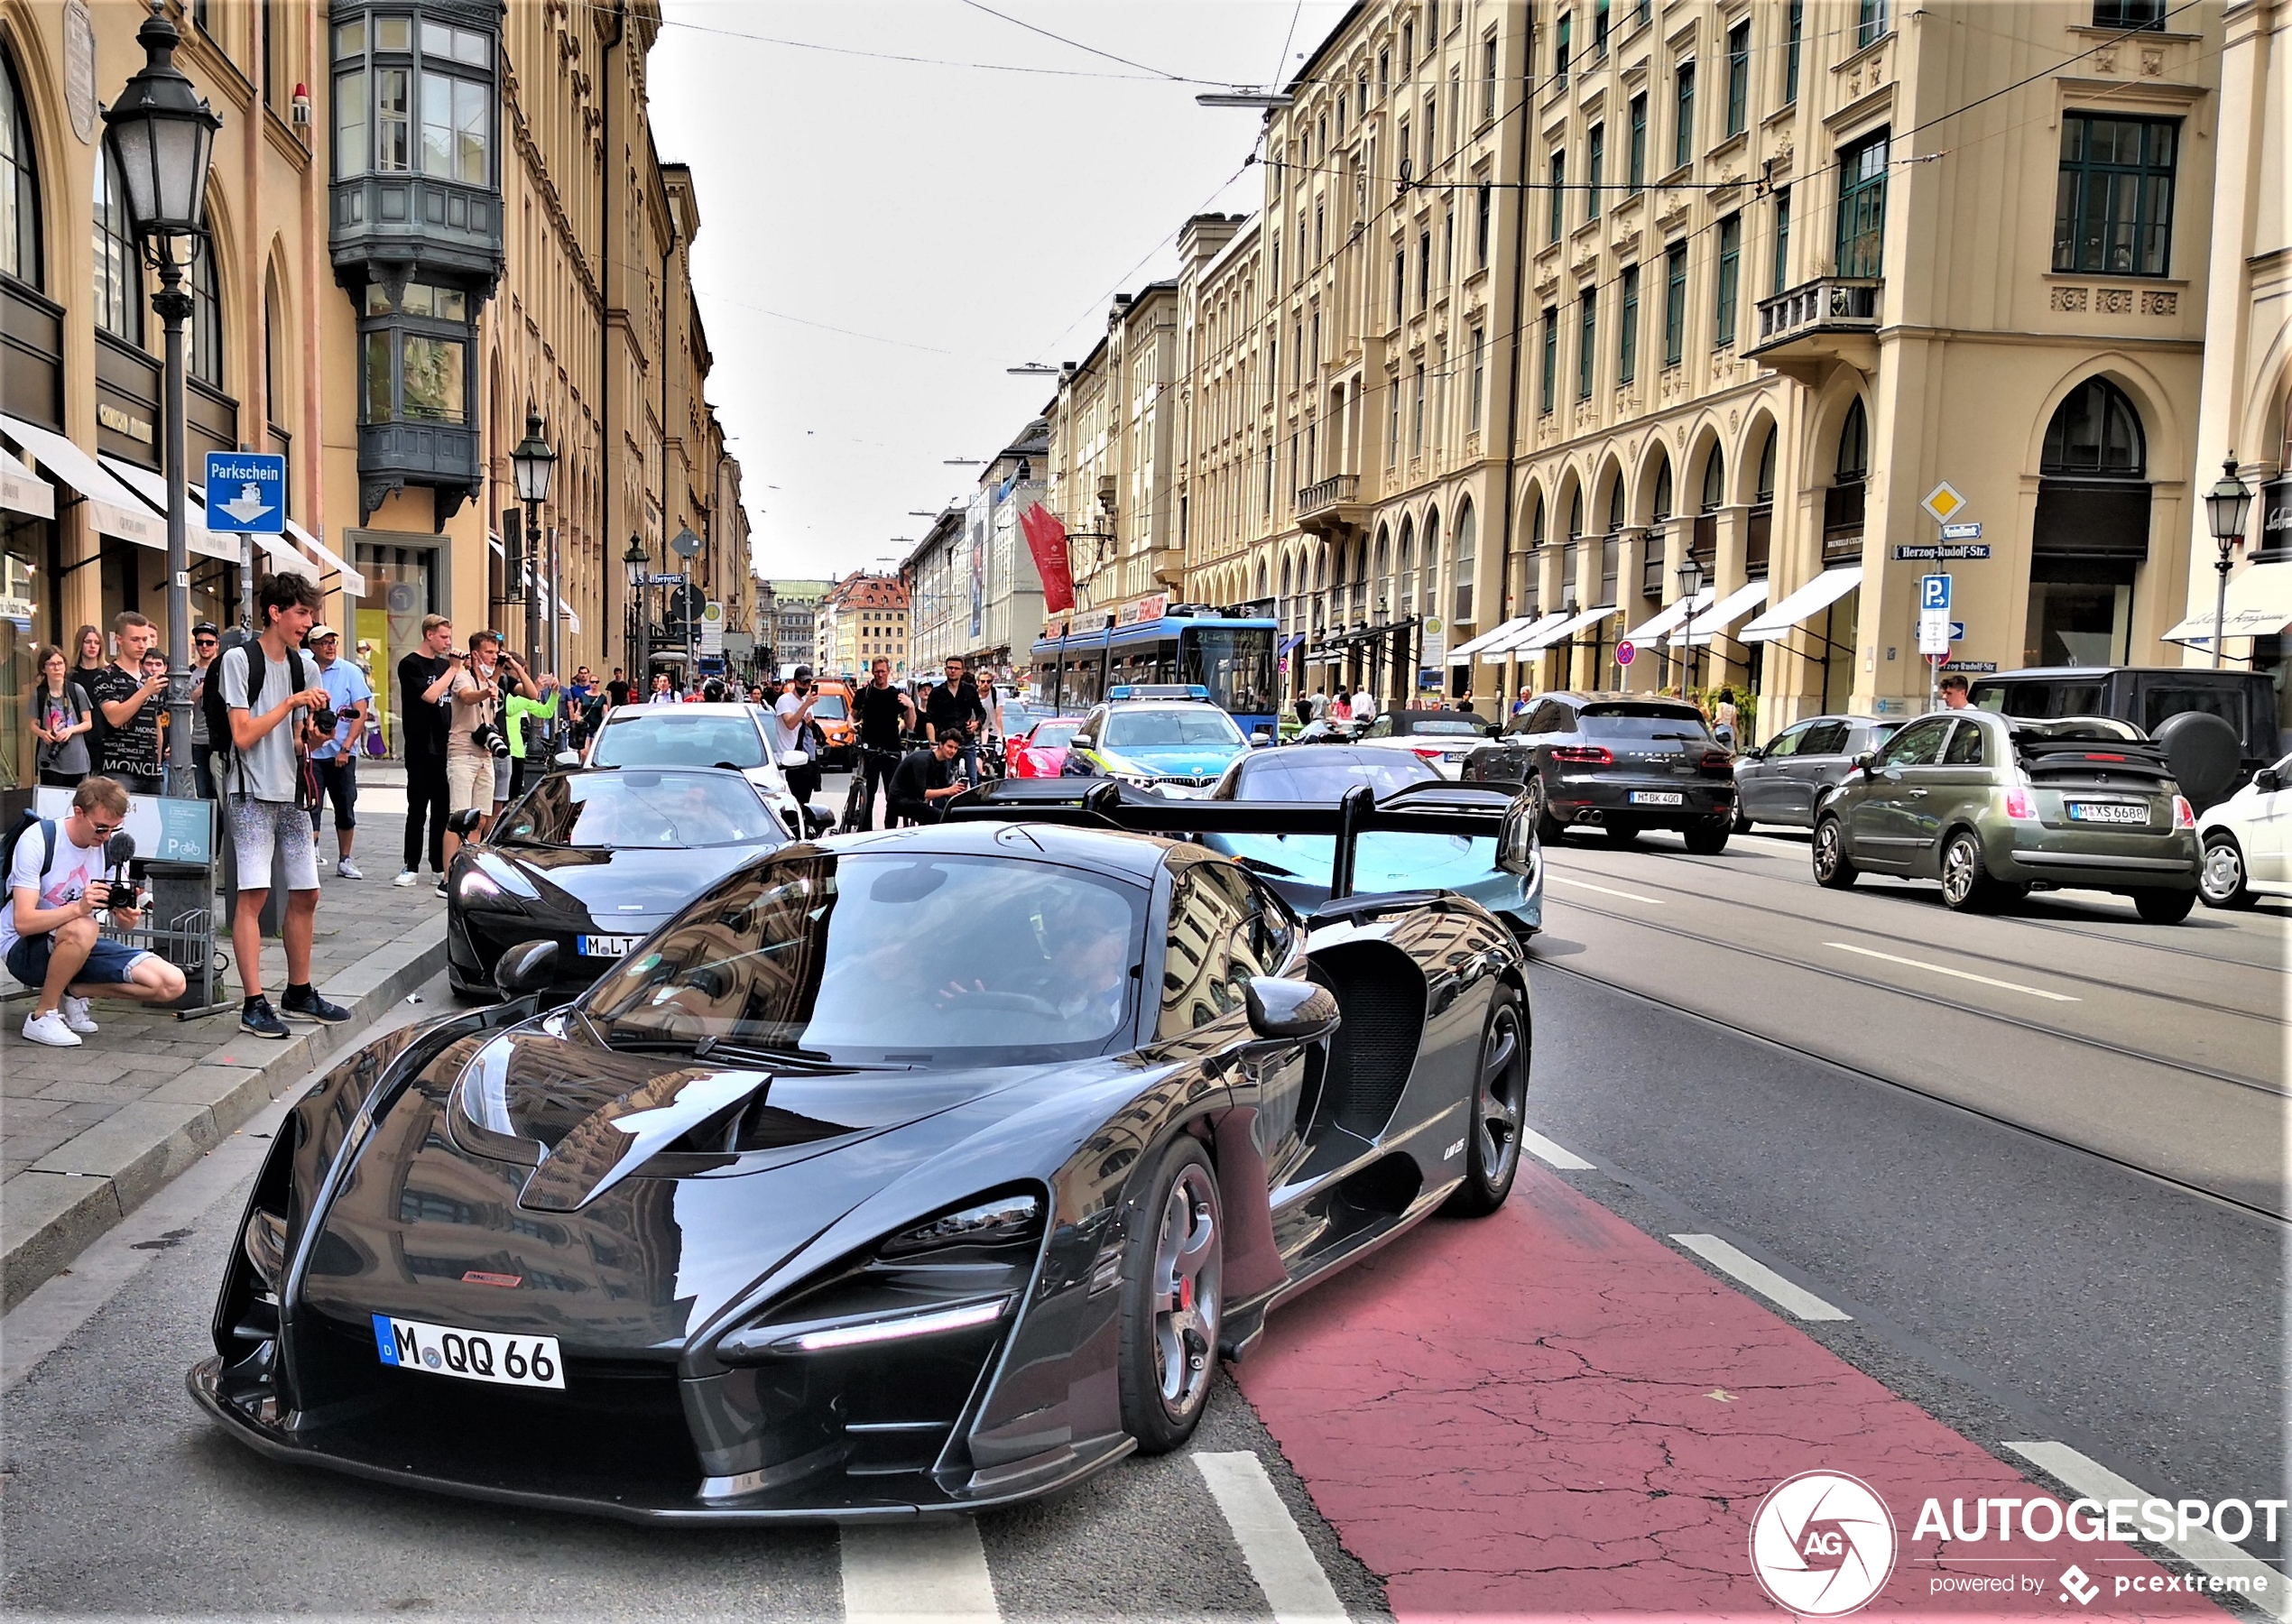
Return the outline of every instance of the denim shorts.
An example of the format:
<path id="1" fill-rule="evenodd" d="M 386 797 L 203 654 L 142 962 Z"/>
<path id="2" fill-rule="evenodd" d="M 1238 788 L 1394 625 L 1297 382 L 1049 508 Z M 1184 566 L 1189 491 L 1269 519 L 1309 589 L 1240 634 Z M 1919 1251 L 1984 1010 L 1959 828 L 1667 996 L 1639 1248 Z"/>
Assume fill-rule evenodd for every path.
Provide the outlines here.
<path id="1" fill-rule="evenodd" d="M 87 985 L 125 985 L 130 983 L 134 968 L 151 953 L 100 937 L 93 945 L 87 960 L 74 978 L 74 983 Z M 7 970 L 24 986 L 36 990 L 42 986 L 52 955 L 54 938 L 51 932 L 21 938 L 10 947 L 5 958 Z"/>

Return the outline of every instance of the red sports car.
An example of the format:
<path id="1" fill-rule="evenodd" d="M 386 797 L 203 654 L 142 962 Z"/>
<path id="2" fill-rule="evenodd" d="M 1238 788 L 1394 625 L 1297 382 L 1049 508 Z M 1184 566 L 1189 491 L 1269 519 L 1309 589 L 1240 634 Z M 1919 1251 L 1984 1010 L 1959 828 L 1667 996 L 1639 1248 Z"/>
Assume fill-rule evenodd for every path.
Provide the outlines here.
<path id="1" fill-rule="evenodd" d="M 1081 724 L 1081 717 L 1045 718 L 1012 741 L 1008 755 L 1008 773 L 1012 778 L 1057 778 L 1061 776 L 1070 741 Z"/>

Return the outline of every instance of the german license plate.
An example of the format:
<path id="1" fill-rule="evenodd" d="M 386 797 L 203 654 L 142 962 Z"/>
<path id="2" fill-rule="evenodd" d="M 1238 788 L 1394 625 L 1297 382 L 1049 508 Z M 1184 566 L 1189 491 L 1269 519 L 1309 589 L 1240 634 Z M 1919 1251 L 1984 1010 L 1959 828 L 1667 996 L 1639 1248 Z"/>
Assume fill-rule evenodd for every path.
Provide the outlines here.
<path id="1" fill-rule="evenodd" d="M 2070 821 L 2124 825 L 2147 825 L 2149 820 L 2149 809 L 2144 806 L 2124 803 L 2071 802 L 2066 805 Z"/>
<path id="2" fill-rule="evenodd" d="M 627 935 L 578 935 L 576 939 L 577 955 L 587 957 L 619 957 L 627 955 L 641 938 Z"/>
<path id="3" fill-rule="evenodd" d="M 1635 805 L 1665 806 L 1678 806 L 1683 804 L 1683 793 L 1676 791 L 1631 791 L 1630 797 L 1630 803 Z"/>
<path id="4" fill-rule="evenodd" d="M 515 1336 L 458 1329 L 376 1314 L 371 1316 L 382 1364 L 500 1385 L 562 1389 L 566 1386 L 558 1340 L 550 1336 Z"/>

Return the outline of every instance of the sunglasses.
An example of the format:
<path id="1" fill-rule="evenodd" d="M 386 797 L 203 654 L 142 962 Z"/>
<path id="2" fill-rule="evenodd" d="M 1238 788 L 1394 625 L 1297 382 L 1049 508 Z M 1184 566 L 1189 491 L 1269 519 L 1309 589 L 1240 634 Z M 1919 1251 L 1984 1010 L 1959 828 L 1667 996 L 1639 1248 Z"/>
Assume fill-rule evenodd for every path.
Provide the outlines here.
<path id="1" fill-rule="evenodd" d="M 195 646 L 213 646 L 218 643 L 219 639 L 210 636 L 199 636 L 193 639 Z"/>
<path id="2" fill-rule="evenodd" d="M 124 826 L 124 820 L 108 824 L 99 823 L 91 818 L 88 823 L 92 833 L 98 836 L 106 838 L 119 832 Z"/>

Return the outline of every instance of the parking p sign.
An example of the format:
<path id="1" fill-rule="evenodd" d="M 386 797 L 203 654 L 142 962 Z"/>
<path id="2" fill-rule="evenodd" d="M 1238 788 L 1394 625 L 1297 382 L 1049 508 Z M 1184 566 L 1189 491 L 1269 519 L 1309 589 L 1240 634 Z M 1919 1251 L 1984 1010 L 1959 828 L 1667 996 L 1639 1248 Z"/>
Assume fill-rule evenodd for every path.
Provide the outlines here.
<path id="1" fill-rule="evenodd" d="M 1920 609 L 1923 614 L 1949 610 L 1952 606 L 1952 577 L 1946 574 L 1930 574 L 1921 577 Z"/>
<path id="2" fill-rule="evenodd" d="M 285 520 L 286 458 L 283 454 L 209 451 L 206 458 L 206 529 L 217 533 L 283 534 Z"/>

